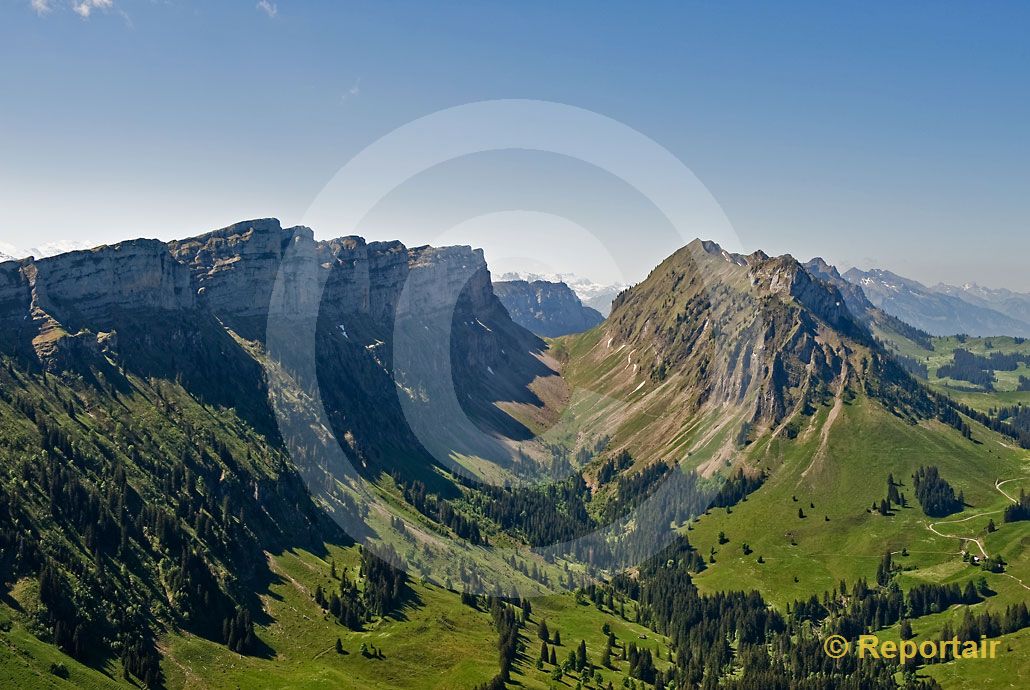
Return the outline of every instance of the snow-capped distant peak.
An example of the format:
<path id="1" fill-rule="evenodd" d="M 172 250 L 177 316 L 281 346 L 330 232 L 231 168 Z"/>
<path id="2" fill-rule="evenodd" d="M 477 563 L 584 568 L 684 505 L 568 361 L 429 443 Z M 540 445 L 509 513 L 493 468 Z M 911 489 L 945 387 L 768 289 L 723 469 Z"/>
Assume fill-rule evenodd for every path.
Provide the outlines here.
<path id="1" fill-rule="evenodd" d="M 604 284 L 596 282 L 588 278 L 582 277 L 572 273 L 560 273 L 540 274 L 529 272 L 506 272 L 501 275 L 498 280 L 503 281 L 523 280 L 530 281 L 562 282 L 567 285 L 584 301 L 601 294 L 611 292 L 618 292 L 630 286 L 623 283 Z"/>
<path id="2" fill-rule="evenodd" d="M 60 240 L 40 244 L 36 246 L 21 248 L 0 241 L 0 260 L 11 260 L 32 257 L 39 259 L 78 250 L 93 248 L 97 244 L 91 241 L 69 240 Z"/>

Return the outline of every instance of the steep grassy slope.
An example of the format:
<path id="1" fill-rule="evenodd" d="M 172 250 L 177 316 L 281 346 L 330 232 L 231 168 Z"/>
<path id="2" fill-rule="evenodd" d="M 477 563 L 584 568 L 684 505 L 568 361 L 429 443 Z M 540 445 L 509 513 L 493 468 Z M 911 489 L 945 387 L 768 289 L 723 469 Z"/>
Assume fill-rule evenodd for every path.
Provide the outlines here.
<path id="1" fill-rule="evenodd" d="M 1030 523 L 1001 524 L 1000 513 L 1009 502 L 994 486 L 997 479 L 1030 478 L 1030 458 L 988 431 L 979 428 L 975 444 L 935 420 L 913 425 L 886 413 L 873 401 L 860 397 L 844 407 L 824 448 L 820 451 L 820 432 L 826 423 L 827 409 L 812 417 L 811 426 L 793 441 L 774 441 L 748 450 L 749 461 L 771 469 L 770 478 L 746 501 L 734 506 L 731 513 L 719 508 L 698 520 L 689 534 L 693 543 L 705 554 L 715 547 L 715 561 L 696 580 L 704 591 L 756 588 L 779 605 L 832 589 L 842 579 L 873 578 L 884 551 L 909 553 L 898 561 L 915 572 L 962 563 L 958 539 L 939 536 L 928 529 L 930 523 L 958 520 L 983 513 L 993 513 L 1001 532 L 1019 536 L 1000 551 L 1019 572 L 1022 537 L 1030 538 Z M 939 467 L 944 478 L 965 494 L 966 511 L 940 519 L 924 515 L 912 492 L 912 475 L 919 466 L 931 463 Z M 909 501 L 909 507 L 896 507 L 888 517 L 870 509 L 887 495 L 887 476 L 892 475 Z M 981 523 L 938 527 L 941 534 L 980 535 L 988 518 Z M 715 537 L 723 530 L 731 541 L 720 546 Z M 743 556 L 741 544 L 747 542 L 754 553 Z M 963 548 L 980 554 L 975 545 L 967 543 Z M 970 576 L 981 574 L 978 568 L 969 568 Z"/>

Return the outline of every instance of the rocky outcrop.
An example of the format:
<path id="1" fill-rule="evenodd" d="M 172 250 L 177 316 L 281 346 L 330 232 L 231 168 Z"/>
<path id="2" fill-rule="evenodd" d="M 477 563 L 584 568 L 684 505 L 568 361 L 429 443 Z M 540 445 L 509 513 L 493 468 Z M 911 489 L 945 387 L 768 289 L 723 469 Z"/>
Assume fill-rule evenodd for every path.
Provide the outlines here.
<path id="1" fill-rule="evenodd" d="M 541 336 L 554 337 L 586 331 L 602 322 L 604 318 L 597 310 L 584 306 L 574 291 L 563 282 L 532 281 L 516 280 L 494 283 L 494 291 L 516 323 Z"/>
<path id="2" fill-rule="evenodd" d="M 452 307 L 445 294 L 471 283 L 470 291 L 482 307 L 493 297 L 483 252 L 466 247 L 409 249 L 399 242 L 368 242 L 355 235 L 316 243 L 309 227 L 282 228 L 277 219 L 263 219 L 243 222 L 197 237 L 168 243 L 170 253 L 189 267 L 199 302 L 221 318 L 235 322 L 266 318 L 278 278 L 283 292 L 274 302 L 286 317 L 313 315 L 317 309 L 337 320 L 358 314 L 383 327 L 392 326 L 403 294 L 407 308 L 421 310 Z M 260 329 L 253 329 L 252 337 L 260 337 Z"/>
<path id="3" fill-rule="evenodd" d="M 408 276 L 408 262 L 407 249 L 401 242 L 376 242 L 368 243 L 361 237 L 351 236 L 319 243 L 320 264 L 329 271 L 322 299 L 322 310 L 331 310 L 338 315 L 365 314 L 377 323 L 389 323 L 393 319 L 398 297 Z"/>
<path id="4" fill-rule="evenodd" d="M 0 263 L 0 347 L 9 352 L 19 350 L 32 335 L 31 331 L 30 310 L 32 291 L 24 267 L 27 262 L 8 261 Z"/>
<path id="5" fill-rule="evenodd" d="M 25 268 L 32 294 L 32 305 L 72 329 L 107 325 L 114 313 L 147 310 L 179 311 L 192 309 L 195 305 L 189 270 L 173 258 L 165 244 L 156 240 L 134 240 L 90 250 L 77 251 L 27 263 Z"/>
<path id="6" fill-rule="evenodd" d="M 0 321 L 6 323 L 27 316 L 31 301 L 31 288 L 24 272 L 22 262 L 14 261 L 0 262 Z"/>
<path id="7" fill-rule="evenodd" d="M 751 261 L 749 275 L 754 286 L 762 287 L 770 293 L 785 295 L 793 298 L 828 324 L 841 331 L 850 335 L 859 335 L 857 324 L 846 305 L 844 297 L 834 285 L 815 278 L 798 262 L 790 255 Z"/>
<path id="8" fill-rule="evenodd" d="M 471 313 L 488 310 L 495 306 L 490 276 L 482 250 L 464 246 L 456 246 L 439 248 L 425 246 L 410 249 L 408 254 L 410 272 L 403 308 L 420 312 L 429 312 L 439 309 L 453 309 L 461 296 L 465 308 Z"/>
<path id="9" fill-rule="evenodd" d="M 234 319 L 249 317 L 266 317 L 277 277 L 281 267 L 285 278 L 284 289 L 287 293 L 284 303 L 299 311 L 316 298 L 313 292 L 317 249 L 311 229 L 302 227 L 284 228 L 276 218 L 241 222 L 194 238 L 169 242 L 169 250 L 176 259 L 189 267 L 196 293 L 205 306 L 222 319 Z M 287 255 L 290 261 L 289 266 L 282 263 Z"/>

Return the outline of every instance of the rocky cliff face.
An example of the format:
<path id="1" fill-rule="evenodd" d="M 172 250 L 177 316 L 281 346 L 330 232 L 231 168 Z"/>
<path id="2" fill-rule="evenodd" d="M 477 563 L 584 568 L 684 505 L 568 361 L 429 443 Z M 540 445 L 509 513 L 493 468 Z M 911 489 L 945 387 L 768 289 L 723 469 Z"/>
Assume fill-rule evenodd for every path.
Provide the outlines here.
<path id="1" fill-rule="evenodd" d="M 817 279 L 798 262 L 790 256 L 771 258 L 753 256 L 749 258 L 750 275 L 754 285 L 771 293 L 783 295 L 796 300 L 831 326 L 848 334 L 855 334 L 856 322 L 846 306 L 846 300 L 837 287 L 830 283 Z"/>
<path id="2" fill-rule="evenodd" d="M 367 242 L 362 238 L 354 236 L 316 242 L 309 227 L 282 228 L 277 219 L 246 221 L 194 238 L 170 242 L 168 247 L 173 257 L 189 267 L 199 301 L 219 317 L 237 322 L 266 318 L 278 276 L 285 294 L 281 303 L 287 316 L 313 313 L 319 305 L 322 312 L 338 319 L 350 315 L 364 316 L 380 326 L 392 326 L 403 295 L 405 308 L 420 310 L 448 308 L 448 293 L 465 288 L 474 298 L 473 308 L 486 308 L 493 296 L 483 252 L 466 247 L 422 247 L 409 249 L 399 242 Z"/>
<path id="3" fill-rule="evenodd" d="M 7 261 L 0 263 L 0 345 L 5 351 L 12 352 L 21 349 L 25 340 L 29 338 L 31 325 L 29 319 L 32 293 L 28 278 L 24 269 L 27 262 Z"/>
<path id="4" fill-rule="evenodd" d="M 92 325 L 107 326 L 113 313 L 123 311 L 148 310 L 181 311 L 193 309 L 196 303 L 188 269 L 172 257 L 165 244 L 155 240 L 135 240 L 89 250 L 77 251 L 32 262 L 33 271 L 29 273 L 34 305 L 60 322 L 76 329 Z"/>
<path id="5" fill-rule="evenodd" d="M 23 262 L 13 261 L 0 262 L 0 319 L 5 323 L 25 317 L 28 313 L 29 306 L 31 302 L 31 287 L 23 269 Z"/>
<path id="6" fill-rule="evenodd" d="M 533 402 L 525 387 L 537 376 L 554 375 L 537 357 L 545 346 L 535 336 L 514 324 L 494 294 L 483 251 L 467 247 L 405 247 L 401 242 L 369 242 L 355 236 L 317 242 L 308 227 L 283 228 L 275 218 L 242 222 L 192 238 L 167 242 L 138 240 L 36 260 L 0 263 L 0 349 L 36 360 L 49 370 L 118 366 L 150 377 L 178 379 L 200 398 L 235 408 L 265 429 L 275 425 L 266 394 L 266 378 L 251 349 L 240 344 L 236 334 L 267 348 L 270 309 L 274 309 L 278 329 L 314 353 L 318 377 L 336 437 L 348 437 L 363 461 L 376 462 L 375 453 L 417 455 L 422 451 L 414 439 L 405 437 L 398 395 L 410 395 L 416 406 L 444 409 L 434 391 L 446 393 L 453 403 L 447 414 L 459 414 L 457 405 L 479 424 L 517 436 L 527 431 L 496 406 L 497 400 Z M 404 333 L 407 360 L 396 361 L 397 333 Z M 419 372 L 434 379 L 422 386 L 405 387 Z"/>
<path id="7" fill-rule="evenodd" d="M 37 354 L 58 352 L 55 345 L 62 333 L 73 334 L 86 328 L 98 332 L 110 329 L 123 314 L 146 311 L 189 312 L 197 306 L 188 268 L 172 257 L 164 244 L 155 240 L 134 240 L 113 245 L 78 251 L 39 260 L 28 259 L 0 264 L 0 324 L 5 333 L 0 342 L 6 351 L 23 353 L 32 344 Z"/>
<path id="8" fill-rule="evenodd" d="M 554 337 L 586 331 L 602 322 L 604 318 L 598 311 L 583 305 L 576 293 L 563 282 L 513 280 L 494 284 L 494 289 L 498 297 L 516 323 L 541 336 Z"/>
<path id="9" fill-rule="evenodd" d="M 563 372 L 572 387 L 588 387 L 608 402 L 590 409 L 588 421 L 633 449 L 635 458 L 666 459 L 699 453 L 708 459 L 704 470 L 713 471 L 753 434 L 768 432 L 789 435 L 819 404 L 839 405 L 858 388 L 883 377 L 878 348 L 867 328 L 848 311 L 842 293 L 833 285 L 818 279 L 790 256 L 770 257 L 760 251 L 746 256 L 728 252 L 714 243 L 695 240 L 665 260 L 643 281 L 621 294 L 614 302 L 612 312 L 599 328 L 576 337 L 568 349 L 586 353 Z M 682 443 L 681 429 L 708 424 L 711 431 L 688 444 Z M 720 438 L 713 430 L 728 428 L 733 431 Z M 654 410 L 662 410 L 664 414 L 652 420 Z M 638 433 L 647 423 L 648 434 Z"/>

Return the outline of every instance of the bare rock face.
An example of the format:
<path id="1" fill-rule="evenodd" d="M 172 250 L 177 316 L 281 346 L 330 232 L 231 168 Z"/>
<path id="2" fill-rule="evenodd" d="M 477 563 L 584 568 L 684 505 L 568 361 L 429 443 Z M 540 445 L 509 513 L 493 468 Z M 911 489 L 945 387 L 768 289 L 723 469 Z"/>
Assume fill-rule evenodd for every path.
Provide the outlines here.
<path id="1" fill-rule="evenodd" d="M 573 290 L 566 283 L 558 282 L 518 280 L 494 283 L 495 292 L 515 322 L 540 336 L 554 337 L 586 331 L 602 322 L 604 317 L 597 311 L 583 305 Z"/>
<path id="2" fill-rule="evenodd" d="M 201 236 L 168 243 L 169 250 L 176 259 L 189 266 L 196 292 L 205 306 L 221 318 L 262 317 L 267 315 L 277 277 L 281 268 L 284 278 L 282 286 L 284 294 L 278 303 L 296 311 L 308 309 L 315 299 L 317 249 L 311 229 L 302 227 L 283 228 L 276 218 L 241 222 Z"/>
<path id="3" fill-rule="evenodd" d="M 855 333 L 855 322 L 846 305 L 844 297 L 834 285 L 814 278 L 803 266 L 792 257 L 785 256 L 762 260 L 751 264 L 750 275 L 753 285 L 764 288 L 773 294 L 779 294 L 791 297 L 827 323 L 844 332 L 851 334 Z"/>
<path id="4" fill-rule="evenodd" d="M 340 319 L 354 314 L 365 316 L 383 327 L 392 325 L 404 292 L 407 307 L 421 310 L 447 307 L 447 294 L 470 283 L 469 293 L 484 308 L 493 295 L 482 252 L 465 247 L 407 249 L 401 242 L 366 242 L 363 238 L 352 236 L 320 242 L 314 241 L 311 229 L 303 227 L 283 228 L 275 218 L 242 222 L 195 238 L 169 242 L 170 253 L 189 267 L 200 303 L 222 319 L 266 319 L 271 304 L 287 318 L 311 317 L 319 310 Z M 278 280 L 281 294 L 273 295 Z"/>
<path id="5" fill-rule="evenodd" d="M 31 287 L 23 270 L 23 262 L 15 261 L 0 262 L 0 321 L 6 323 L 26 316 L 31 302 Z"/>
<path id="6" fill-rule="evenodd" d="M 321 266 L 329 271 L 322 298 L 322 309 L 341 316 L 352 314 L 366 315 L 379 324 L 390 324 L 394 318 L 397 302 L 408 276 L 408 250 L 401 242 L 367 242 L 361 237 L 352 236 L 319 243 L 319 253 Z"/>
<path id="7" fill-rule="evenodd" d="M 72 328 L 106 324 L 113 312 L 148 310 L 182 311 L 194 308 L 195 302 L 188 269 L 172 257 L 164 243 L 154 240 L 135 240 L 89 250 L 76 251 L 32 262 L 30 271 L 26 271 L 32 291 L 32 305 Z"/>
<path id="8" fill-rule="evenodd" d="M 30 307 L 32 296 L 31 287 L 23 265 L 29 262 L 13 261 L 0 262 L 0 347 L 9 352 L 17 350 L 31 335 Z"/>
<path id="9" fill-rule="evenodd" d="M 486 263 L 482 250 L 464 246 L 436 248 L 424 246 L 408 250 L 409 277 L 401 315 L 405 315 L 403 309 L 421 312 L 430 312 L 440 309 L 453 309 L 460 295 L 466 302 L 466 308 L 471 312 L 488 310 L 494 306 L 494 296 Z"/>

